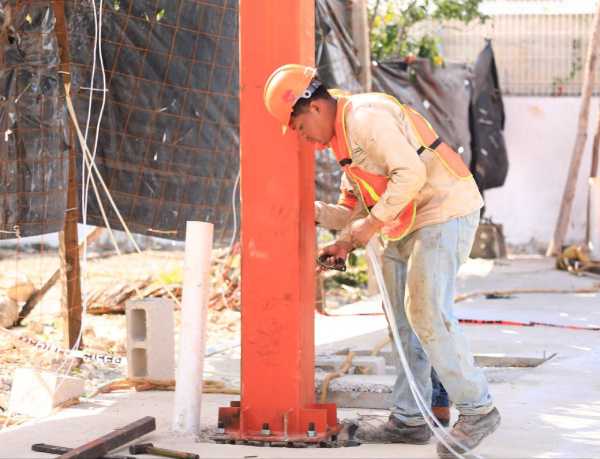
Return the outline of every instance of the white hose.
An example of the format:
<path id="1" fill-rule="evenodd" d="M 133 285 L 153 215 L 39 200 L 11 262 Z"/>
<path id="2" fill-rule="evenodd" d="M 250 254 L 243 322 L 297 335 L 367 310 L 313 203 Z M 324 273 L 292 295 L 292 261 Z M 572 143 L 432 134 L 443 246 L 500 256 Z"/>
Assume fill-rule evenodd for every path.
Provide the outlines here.
<path id="1" fill-rule="evenodd" d="M 369 259 L 370 259 L 383 302 L 385 312 L 390 323 L 390 327 L 395 345 L 399 354 L 401 363 L 412 394 L 423 417 L 426 423 L 438 440 L 455 456 L 460 459 L 466 459 L 463 455 L 448 444 L 452 443 L 457 447 L 463 450 L 465 454 L 471 452 L 463 444 L 450 435 L 433 414 L 429 406 L 425 401 L 417 386 L 414 376 L 410 368 L 400 340 L 398 329 L 395 325 L 396 321 L 389 295 L 385 284 L 382 269 L 377 254 L 377 250 L 375 240 L 373 239 L 366 245 L 366 252 Z M 484 459 L 482 457 L 471 453 L 471 457 L 479 459 Z M 437 425 L 438 429 L 434 429 L 434 423 Z"/>

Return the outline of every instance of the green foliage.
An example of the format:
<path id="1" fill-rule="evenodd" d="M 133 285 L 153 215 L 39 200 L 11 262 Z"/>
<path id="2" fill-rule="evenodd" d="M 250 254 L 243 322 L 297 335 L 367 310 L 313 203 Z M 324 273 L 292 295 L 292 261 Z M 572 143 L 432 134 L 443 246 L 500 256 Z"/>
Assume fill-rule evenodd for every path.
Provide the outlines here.
<path id="1" fill-rule="evenodd" d="M 552 95 L 557 96 L 563 95 L 566 86 L 570 83 L 572 83 L 579 74 L 583 67 L 582 48 L 582 44 L 581 39 L 574 39 L 572 43 L 571 62 L 571 66 L 568 74 L 562 77 L 555 77 L 552 82 Z"/>
<path id="2" fill-rule="evenodd" d="M 431 20 L 439 22 L 453 20 L 469 23 L 476 19 L 483 22 L 488 18 L 479 11 L 479 5 L 484 0 L 370 0 L 370 33 L 372 57 L 376 60 L 397 59 L 415 57 L 429 58 L 435 65 L 443 65 L 443 60 L 439 48 L 439 39 L 429 34 L 419 34 L 414 26 L 427 20 Z"/>

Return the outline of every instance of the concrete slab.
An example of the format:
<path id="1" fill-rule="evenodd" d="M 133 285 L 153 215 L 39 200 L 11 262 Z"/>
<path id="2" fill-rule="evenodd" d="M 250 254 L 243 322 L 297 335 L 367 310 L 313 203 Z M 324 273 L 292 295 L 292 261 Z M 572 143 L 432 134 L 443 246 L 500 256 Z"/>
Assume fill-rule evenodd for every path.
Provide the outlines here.
<path id="1" fill-rule="evenodd" d="M 457 285 L 458 293 L 469 293 L 479 291 L 521 289 L 562 289 L 591 288 L 598 284 L 599 279 L 585 276 L 578 277 L 563 271 L 555 270 L 555 259 L 546 257 L 529 255 L 527 256 L 515 256 L 508 259 L 498 260 L 470 259 L 460 269 Z"/>
<path id="2" fill-rule="evenodd" d="M 505 381 L 493 385 L 493 394 L 503 414 L 503 423 L 499 431 L 482 446 L 477 453 L 487 458 L 520 458 L 524 457 L 563 458 L 594 457 L 600 455 L 600 396 L 600 388 L 596 376 L 597 366 L 600 361 L 600 351 L 583 352 L 577 357 L 548 362 L 545 366 L 532 369 L 516 381 Z M 158 431 L 149 435 L 145 439 L 164 446 L 198 453 L 203 457 L 219 458 L 272 457 L 393 458 L 435 458 L 434 442 L 424 446 L 398 445 L 364 445 L 360 447 L 328 450 L 308 449 L 296 450 L 196 443 L 194 438 L 175 436 L 169 432 L 173 397 L 172 393 L 149 392 L 145 393 L 117 393 L 100 396 L 92 401 L 68 409 L 52 417 L 23 426 L 9 429 L 0 433 L 1 458 L 34 458 L 46 456 L 28 451 L 31 443 L 43 441 L 47 443 L 77 445 L 142 415 L 157 416 Z M 212 426 L 216 421 L 218 407 L 226 404 L 235 397 L 210 395 L 205 397 L 202 415 L 202 425 Z M 339 417 L 354 417 L 360 413 L 372 414 L 373 410 L 340 410 Z M 568 339 L 567 332 L 558 330 L 557 339 Z M 598 348 L 600 339 L 593 337 L 594 345 Z"/>
<path id="3" fill-rule="evenodd" d="M 501 459 L 530 457 L 557 458 L 600 457 L 600 386 L 597 375 L 600 362 L 600 332 L 558 328 L 469 325 L 463 328 L 474 353 L 496 356 L 516 356 L 541 357 L 557 351 L 555 358 L 536 368 L 510 370 L 499 368 L 488 372 L 493 397 L 503 416 L 503 422 L 498 432 L 484 443 L 476 452 L 484 458 Z M 31 443 L 38 442 L 77 445 L 144 415 L 157 417 L 158 430 L 145 438 L 162 446 L 199 453 L 203 458 L 285 457 L 290 458 L 435 458 L 435 442 L 422 446 L 400 445 L 365 445 L 355 448 L 297 450 L 197 443 L 194 438 L 176 436 L 169 432 L 172 414 L 173 393 L 150 392 L 146 393 L 115 393 L 100 396 L 83 404 L 69 408 L 51 417 L 0 432 L 0 459 L 49 457 L 28 451 Z M 480 298 L 457 306 L 458 315 L 479 318 L 521 319 L 531 321 L 555 321 L 559 323 L 595 324 L 600 303 L 598 295 L 520 295 L 510 300 L 488 300 Z M 478 261 L 467 264 L 470 269 L 461 273 L 460 292 L 522 288 L 588 288 L 596 281 L 551 270 L 552 264 L 548 259 L 514 260 L 488 265 Z M 333 317 L 316 316 L 316 340 L 319 353 L 335 352 L 341 349 L 372 349 L 387 334 L 384 316 L 355 316 Z M 214 376 L 221 372 L 235 378 L 239 374 L 238 354 L 207 359 L 207 370 Z M 202 425 L 211 427 L 216 424 L 217 408 L 238 397 L 211 395 L 204 398 Z M 379 311 L 378 299 L 334 311 L 338 313 Z M 339 409 L 339 418 L 355 417 L 360 414 L 387 416 L 387 412 L 361 409 Z"/>
<path id="4" fill-rule="evenodd" d="M 352 367 L 350 373 L 352 373 L 352 368 L 355 369 L 359 367 L 369 375 L 380 375 L 385 374 L 386 368 L 386 361 L 383 356 L 355 355 L 352 360 Z M 345 362 L 347 357 L 344 355 L 317 355 L 315 361 L 315 366 L 317 369 L 329 372 L 335 371 Z"/>

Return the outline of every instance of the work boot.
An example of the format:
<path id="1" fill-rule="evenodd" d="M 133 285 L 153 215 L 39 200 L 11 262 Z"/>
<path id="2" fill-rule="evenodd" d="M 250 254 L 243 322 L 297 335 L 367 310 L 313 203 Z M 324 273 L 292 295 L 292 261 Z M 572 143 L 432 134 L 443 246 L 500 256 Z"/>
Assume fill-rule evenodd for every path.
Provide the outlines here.
<path id="1" fill-rule="evenodd" d="M 361 419 L 354 434 L 359 441 L 366 443 L 397 443 L 420 444 L 426 444 L 432 436 L 432 432 L 426 424 L 415 426 L 408 426 L 400 421 L 391 414 L 385 423 L 380 419 L 372 420 L 365 420 Z"/>
<path id="2" fill-rule="evenodd" d="M 450 422 L 450 408 L 447 406 L 433 406 L 432 409 L 432 413 L 443 427 L 448 427 Z M 435 428 L 438 426 L 434 424 Z"/>
<path id="3" fill-rule="evenodd" d="M 447 441 L 448 444 L 456 451 L 461 454 L 470 451 L 479 445 L 483 439 L 494 432 L 500 424 L 501 418 L 498 411 L 495 407 L 492 411 L 484 415 L 460 415 L 458 420 L 454 425 L 449 435 L 467 449 L 466 450 L 460 447 L 453 442 Z M 440 459 L 454 459 L 454 454 L 449 451 L 442 443 L 438 443 L 437 448 L 437 452 Z"/>

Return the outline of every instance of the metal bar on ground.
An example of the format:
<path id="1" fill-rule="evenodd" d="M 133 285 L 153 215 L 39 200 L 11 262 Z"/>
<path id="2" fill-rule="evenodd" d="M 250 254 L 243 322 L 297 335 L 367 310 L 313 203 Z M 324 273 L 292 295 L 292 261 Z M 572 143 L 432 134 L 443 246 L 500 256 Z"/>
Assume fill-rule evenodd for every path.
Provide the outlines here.
<path id="1" fill-rule="evenodd" d="M 108 434 L 93 440 L 85 444 L 71 450 L 61 455 L 56 459 L 97 459 L 115 449 L 119 448 L 127 443 L 155 430 L 156 428 L 156 422 L 154 417 L 144 417 L 134 422 L 129 424 L 122 428 L 114 430 Z"/>
<path id="2" fill-rule="evenodd" d="M 40 452 L 60 455 L 68 452 L 72 450 L 72 448 L 63 447 L 54 445 L 50 445 L 42 443 L 32 444 L 31 450 L 36 452 Z M 110 455 L 112 456 L 102 456 L 98 459 L 138 459 L 132 456 Z"/>

